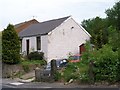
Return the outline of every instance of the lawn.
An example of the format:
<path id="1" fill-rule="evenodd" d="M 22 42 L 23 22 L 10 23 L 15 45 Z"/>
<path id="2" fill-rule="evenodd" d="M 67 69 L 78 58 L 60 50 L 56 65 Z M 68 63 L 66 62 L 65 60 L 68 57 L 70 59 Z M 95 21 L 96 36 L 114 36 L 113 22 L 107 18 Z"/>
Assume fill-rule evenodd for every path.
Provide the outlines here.
<path id="1" fill-rule="evenodd" d="M 45 60 L 24 60 L 20 63 L 23 65 L 45 65 L 46 64 Z"/>

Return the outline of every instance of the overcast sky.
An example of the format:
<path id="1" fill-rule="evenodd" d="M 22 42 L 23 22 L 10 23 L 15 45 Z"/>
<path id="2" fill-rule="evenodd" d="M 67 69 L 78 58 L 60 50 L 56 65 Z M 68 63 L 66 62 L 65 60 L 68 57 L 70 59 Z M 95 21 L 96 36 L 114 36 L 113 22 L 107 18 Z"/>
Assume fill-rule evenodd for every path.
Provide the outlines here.
<path id="1" fill-rule="evenodd" d="M 93 18 L 94 17 L 99 16 L 103 18 L 106 17 L 105 13 L 104 13 L 106 9 L 111 8 L 114 4 L 117 1 L 115 0 L 0 0 L 0 30 L 1 30 L 6 27 L 9 23 L 14 24 L 15 24 L 26 21 L 33 19 L 33 17 L 39 21 L 40 22 L 53 19 L 59 18 L 71 15 L 75 20 L 79 23 L 85 19 Z"/>

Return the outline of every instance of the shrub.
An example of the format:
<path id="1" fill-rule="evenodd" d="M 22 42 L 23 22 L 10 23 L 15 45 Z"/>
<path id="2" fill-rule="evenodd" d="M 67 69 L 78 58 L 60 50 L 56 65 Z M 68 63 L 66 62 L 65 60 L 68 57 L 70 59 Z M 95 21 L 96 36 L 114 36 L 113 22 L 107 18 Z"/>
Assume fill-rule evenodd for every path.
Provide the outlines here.
<path id="1" fill-rule="evenodd" d="M 61 78 L 61 73 L 59 73 L 58 70 L 55 74 L 54 79 L 56 81 L 60 80 L 62 77 Z"/>
<path id="2" fill-rule="evenodd" d="M 85 49 L 86 51 L 82 53 L 82 58 L 81 62 L 84 64 L 86 64 L 86 65 L 90 63 L 91 60 L 95 60 L 94 57 L 94 53 L 96 50 L 93 51 L 93 50 L 89 41 L 87 41 L 85 45 Z"/>
<path id="3" fill-rule="evenodd" d="M 118 65 L 117 70 L 118 70 L 117 74 L 118 78 L 118 81 L 120 81 L 120 47 L 118 50 L 118 55 L 119 53 L 118 58 Z"/>
<path id="4" fill-rule="evenodd" d="M 27 73 L 30 71 L 29 65 L 22 65 L 24 71 Z"/>
<path id="5" fill-rule="evenodd" d="M 75 63 L 69 63 L 63 73 L 63 76 L 64 80 L 68 82 L 70 79 L 77 79 L 79 75 L 77 71 L 78 68 L 77 67 Z"/>
<path id="6" fill-rule="evenodd" d="M 120 80 L 118 76 L 119 76 L 119 68 L 120 62 L 118 58 L 118 51 L 113 51 L 112 47 L 111 46 L 107 44 L 102 47 L 101 49 L 92 51 L 88 46 L 89 43 L 86 43 L 86 52 L 83 53 L 82 56 L 81 64 L 86 65 L 84 64 L 89 65 L 90 61 L 93 61 L 93 67 L 88 66 L 90 67 L 89 68 L 87 72 L 88 72 L 86 76 L 86 74 L 81 76 L 81 79 L 79 80 L 84 81 L 84 80 L 87 81 L 87 76 L 89 77 L 88 81 L 91 77 L 93 80 L 94 81 L 90 80 L 90 83 L 94 82 L 93 81 L 97 82 L 106 81 L 110 83 L 113 83 Z M 82 77 L 83 76 L 85 77 Z"/>
<path id="7" fill-rule="evenodd" d="M 90 83 L 90 79 L 88 73 L 84 72 L 85 73 L 81 73 L 79 76 L 79 79 L 80 83 L 87 84 L 85 83 Z"/>
<path id="8" fill-rule="evenodd" d="M 45 60 L 41 60 L 40 65 L 42 66 L 43 65 L 47 65 L 47 61 Z"/>
<path id="9" fill-rule="evenodd" d="M 23 65 L 33 65 L 40 66 L 38 65 L 42 66 L 47 64 L 48 63 L 44 60 L 30 60 L 32 61 L 28 60 L 25 60 L 20 63 Z"/>
<path id="10" fill-rule="evenodd" d="M 3 32 L 2 30 L 2 59 L 4 63 L 11 64 L 16 64 L 20 62 L 20 43 L 19 38 L 14 28 L 14 26 L 9 24 L 6 30 L 5 28 Z"/>
<path id="11" fill-rule="evenodd" d="M 119 63 L 118 56 L 118 52 L 116 52 L 112 51 L 112 47 L 108 46 L 110 45 L 105 45 L 104 47 L 99 50 L 98 50 L 97 54 L 98 54 L 96 58 L 96 60 L 94 64 L 95 64 L 94 72 L 95 74 L 95 81 L 107 81 L 113 83 L 111 82 L 116 82 L 118 78 L 117 79 L 117 74 L 119 70 L 118 67 Z"/>
<path id="12" fill-rule="evenodd" d="M 27 55 L 29 56 L 27 56 L 29 60 L 43 60 L 44 58 L 44 53 L 43 52 L 39 52 L 35 51 L 36 52 L 31 52 L 31 53 Z"/>

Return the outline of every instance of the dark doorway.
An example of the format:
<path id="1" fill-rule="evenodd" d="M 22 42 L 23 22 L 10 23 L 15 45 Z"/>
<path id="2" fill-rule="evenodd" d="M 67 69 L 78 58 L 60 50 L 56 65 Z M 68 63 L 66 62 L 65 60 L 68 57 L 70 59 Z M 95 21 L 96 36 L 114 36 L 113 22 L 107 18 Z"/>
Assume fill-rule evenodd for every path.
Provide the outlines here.
<path id="1" fill-rule="evenodd" d="M 83 54 L 81 53 L 85 52 L 85 48 L 84 44 L 83 44 L 79 46 L 80 50 L 80 54 Z"/>
<path id="2" fill-rule="evenodd" d="M 27 56 L 29 53 L 29 40 L 30 39 L 26 40 L 26 46 Z"/>
<path id="3" fill-rule="evenodd" d="M 20 39 L 20 53 L 22 53 L 22 39 Z"/>

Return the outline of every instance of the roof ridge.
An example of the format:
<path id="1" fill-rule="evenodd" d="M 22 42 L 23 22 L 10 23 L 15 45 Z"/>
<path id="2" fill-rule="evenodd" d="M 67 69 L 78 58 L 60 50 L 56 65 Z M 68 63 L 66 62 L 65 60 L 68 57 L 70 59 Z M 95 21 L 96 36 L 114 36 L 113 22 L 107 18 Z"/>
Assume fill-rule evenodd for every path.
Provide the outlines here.
<path id="1" fill-rule="evenodd" d="M 52 19 L 41 22 L 41 23 L 51 21 L 58 20 L 66 18 L 66 19 L 72 16 L 67 16 L 65 17 L 58 18 L 56 19 Z"/>
<path id="2" fill-rule="evenodd" d="M 25 22 L 18 23 L 13 26 L 15 26 L 27 23 L 35 20 L 35 21 L 39 22 L 35 19 L 30 19 L 32 20 L 23 21 Z"/>

